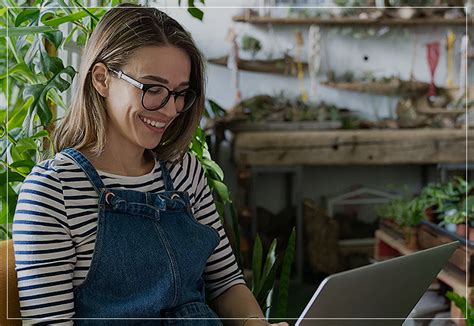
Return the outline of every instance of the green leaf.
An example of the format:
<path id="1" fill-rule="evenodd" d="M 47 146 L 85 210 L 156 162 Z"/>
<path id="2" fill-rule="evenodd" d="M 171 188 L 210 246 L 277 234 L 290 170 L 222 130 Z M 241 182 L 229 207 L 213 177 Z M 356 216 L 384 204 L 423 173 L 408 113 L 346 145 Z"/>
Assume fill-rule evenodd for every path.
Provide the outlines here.
<path id="1" fill-rule="evenodd" d="M 84 11 L 80 11 L 75 13 L 55 18 L 43 21 L 44 24 L 52 27 L 56 27 L 65 23 L 70 22 L 80 21 L 83 18 L 88 16 L 88 13 Z M 93 11 L 95 10 L 90 9 Z"/>
<path id="2" fill-rule="evenodd" d="M 28 82 L 32 83 L 36 80 L 35 76 L 26 64 L 25 62 L 21 62 L 12 67 L 9 67 L 8 72 L 8 76 L 19 76 L 23 78 Z M 3 79 L 7 77 L 7 72 L 3 73 L 5 74 L 0 74 L 0 79 Z"/>
<path id="3" fill-rule="evenodd" d="M 39 35 L 34 35 L 34 38 L 32 43 L 29 48 L 24 57 L 24 61 L 33 72 L 32 66 L 33 60 L 39 50 L 39 48 L 40 38 L 37 36 Z"/>
<path id="4" fill-rule="evenodd" d="M 16 18 L 14 23 L 16 27 L 20 26 L 22 23 L 29 20 L 33 22 L 37 20 L 39 16 L 40 10 L 35 8 L 24 8 Z"/>
<path id="5" fill-rule="evenodd" d="M 79 1 L 75 0 L 74 1 L 74 3 L 83 9 L 91 18 L 97 22 L 99 21 L 99 18 L 95 16 L 92 12 L 92 11 L 89 10 L 82 5 Z"/>
<path id="6" fill-rule="evenodd" d="M 63 48 L 64 50 L 64 46 L 69 43 L 74 35 L 75 31 L 76 32 L 78 28 L 78 26 L 74 26 L 69 33 L 65 39 L 63 44 Z"/>
<path id="7" fill-rule="evenodd" d="M 9 120 L 7 124 L 7 129 L 10 130 L 21 127 L 23 123 L 28 112 L 28 109 L 33 101 L 33 98 L 29 98 L 25 100 L 24 101 L 24 102 L 20 109 L 16 109 L 14 110 L 12 115 L 9 116 Z"/>
<path id="8" fill-rule="evenodd" d="M 227 203 L 231 201 L 230 200 L 228 188 L 223 182 L 216 180 L 209 180 L 211 188 L 215 190 L 223 202 L 223 203 Z"/>
<path id="9" fill-rule="evenodd" d="M 187 9 L 190 14 L 194 17 L 202 21 L 203 19 L 204 14 L 203 11 L 195 7 L 191 7 Z"/>
<path id="10" fill-rule="evenodd" d="M 215 204 L 214 202 L 217 212 L 218 212 L 221 223 L 223 223 L 223 221 L 225 213 L 225 207 L 223 203 L 216 201 L 215 200 Z"/>
<path id="11" fill-rule="evenodd" d="M 191 152 L 195 154 L 197 158 L 201 161 L 203 156 L 203 149 L 199 141 L 196 138 L 196 134 L 192 141 L 190 147 Z"/>
<path id="12" fill-rule="evenodd" d="M 275 281 L 278 265 L 274 263 L 268 273 L 267 276 L 262 279 L 263 284 L 256 298 L 260 306 L 261 307 L 265 307 L 266 301 L 267 298 L 270 292 L 273 288 L 275 283 Z"/>
<path id="13" fill-rule="evenodd" d="M 76 72 L 70 65 L 59 72 L 60 73 L 55 74 L 51 80 L 44 84 L 33 85 L 25 87 L 23 94 L 24 98 L 31 96 L 35 99 L 34 100 L 30 108 L 29 115 L 31 116 L 35 111 L 40 118 L 42 124 L 45 125 L 51 121 L 52 115 L 51 111 L 47 103 L 47 94 L 51 88 L 55 88 L 61 92 L 65 91 L 69 88 L 71 83 L 61 77 L 61 74 L 65 73 L 73 79 Z"/>
<path id="14" fill-rule="evenodd" d="M 59 49 L 60 46 L 63 38 L 63 34 L 62 31 L 57 31 L 55 32 L 48 32 L 44 33 L 44 36 L 54 45 L 56 49 Z"/>
<path id="15" fill-rule="evenodd" d="M 0 181 L 2 185 L 5 185 L 10 182 L 23 182 L 25 178 L 21 175 L 13 171 L 9 171 L 8 174 L 8 181 L 7 178 L 7 172 L 5 171 L 1 173 L 0 174 Z M 0 197 L 6 196 L 6 187 L 0 187 Z"/>
<path id="16" fill-rule="evenodd" d="M 257 290 L 261 288 L 261 284 L 262 264 L 262 257 L 263 253 L 262 244 L 259 236 L 257 233 L 257 235 L 254 242 L 252 260 L 252 273 L 253 279 L 252 286 L 252 290 L 255 294 Z"/>
<path id="17" fill-rule="evenodd" d="M 63 10 L 69 14 L 73 13 L 72 12 L 71 8 L 69 8 L 69 4 L 67 3 L 63 0 L 55 0 L 56 3 L 57 1 L 57 5 L 54 3 L 57 7 L 61 7 Z"/>
<path id="18" fill-rule="evenodd" d="M 212 111 L 216 117 L 222 117 L 226 115 L 227 113 L 227 111 L 213 100 L 208 99 L 208 102 L 210 106 Z"/>
<path id="19" fill-rule="evenodd" d="M 16 37 L 24 35 L 34 34 L 48 32 L 55 32 L 58 30 L 48 26 L 35 26 L 31 27 L 16 27 L 8 28 L 8 36 L 11 37 Z M 0 37 L 6 37 L 7 35 L 7 29 L 5 28 L 1 28 L 0 31 Z"/>
<path id="20" fill-rule="evenodd" d="M 10 225 L 13 221 L 14 215 L 16 208 L 18 197 L 18 196 L 11 186 L 9 184 L 8 187 L 8 214 L 9 212 L 8 222 Z"/>
<path id="21" fill-rule="evenodd" d="M 223 181 L 224 177 L 224 174 L 222 170 L 219 165 L 212 160 L 204 158 L 203 159 L 201 162 L 206 168 L 215 172 L 218 177 L 219 181 Z"/>
<path id="22" fill-rule="evenodd" d="M 80 29 L 76 39 L 76 42 L 78 46 L 84 46 L 86 43 L 87 39 L 87 35 L 81 30 Z"/>
<path id="23" fill-rule="evenodd" d="M 263 273 L 263 277 L 266 277 L 269 273 L 270 272 L 270 268 L 272 267 L 276 260 L 276 253 L 277 239 L 274 239 L 271 244 L 268 252 L 264 268 Z"/>
<path id="24" fill-rule="evenodd" d="M 242 271 L 243 258 L 242 260 L 242 253 L 240 249 L 240 234 L 238 218 L 236 210 L 234 205 L 231 201 L 230 206 L 230 208 L 231 218 L 235 244 L 234 245 L 234 250 L 236 253 L 237 258 L 239 267 Z"/>
<path id="25" fill-rule="evenodd" d="M 42 41 L 38 43 L 40 57 L 39 64 L 39 68 L 46 76 L 50 71 L 54 74 L 56 74 L 60 72 L 60 71 L 64 69 L 63 63 L 61 59 L 57 57 L 50 57 Z M 62 38 L 62 34 L 61 33 L 60 38 Z M 55 40 L 56 43 L 58 40 Z M 61 40 L 58 42 L 61 43 Z"/>
<path id="26" fill-rule="evenodd" d="M 18 171 L 24 174 L 29 174 L 33 168 L 36 164 L 35 162 L 29 159 L 25 159 L 27 160 L 18 160 L 9 165 L 14 168 Z"/>
<path id="27" fill-rule="evenodd" d="M 21 152 L 19 153 L 29 150 L 37 150 L 37 146 L 33 138 L 21 138 L 15 146 L 17 151 Z"/>
<path id="28" fill-rule="evenodd" d="M 49 132 L 46 130 L 41 130 L 31 137 L 31 138 L 36 139 L 44 137 L 49 137 Z"/>
<path id="29" fill-rule="evenodd" d="M 291 233 L 287 247 L 285 251 L 284 256 L 282 268 L 279 280 L 278 301 L 275 309 L 274 318 L 280 319 L 284 319 L 287 315 L 287 311 L 289 288 L 291 270 L 293 263 L 295 254 L 296 242 L 296 231 L 294 227 Z"/>

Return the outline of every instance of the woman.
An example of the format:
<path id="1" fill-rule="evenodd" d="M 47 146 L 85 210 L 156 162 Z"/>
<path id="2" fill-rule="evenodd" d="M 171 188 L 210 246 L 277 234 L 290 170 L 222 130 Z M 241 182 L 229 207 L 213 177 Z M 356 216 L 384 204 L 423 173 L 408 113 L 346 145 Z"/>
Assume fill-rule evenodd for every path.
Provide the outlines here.
<path id="1" fill-rule="evenodd" d="M 203 110 L 204 96 L 204 73 L 203 60 L 190 35 L 174 20 L 159 10 L 130 5 L 122 5 L 107 12 L 97 26 L 84 50 L 72 105 L 56 131 L 54 140 L 57 153 L 54 158 L 39 163 L 22 185 L 14 220 L 13 233 L 22 318 L 29 318 L 24 323 L 108 324 L 221 325 L 217 315 L 230 325 L 266 325 L 261 309 L 245 284 L 218 216 L 203 171 L 196 158 L 186 152 Z M 216 314 L 205 302 L 205 289 Z"/>

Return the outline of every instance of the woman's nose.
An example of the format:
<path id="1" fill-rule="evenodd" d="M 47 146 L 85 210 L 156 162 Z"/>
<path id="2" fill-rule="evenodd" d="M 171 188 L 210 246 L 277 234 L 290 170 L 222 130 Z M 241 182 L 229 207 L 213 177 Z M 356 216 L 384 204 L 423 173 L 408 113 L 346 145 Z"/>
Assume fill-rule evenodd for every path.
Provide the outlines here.
<path id="1" fill-rule="evenodd" d="M 160 112 L 164 114 L 171 119 L 178 115 L 179 113 L 177 110 L 175 101 L 173 96 L 172 95 L 166 105 L 162 108 L 161 107 Z"/>

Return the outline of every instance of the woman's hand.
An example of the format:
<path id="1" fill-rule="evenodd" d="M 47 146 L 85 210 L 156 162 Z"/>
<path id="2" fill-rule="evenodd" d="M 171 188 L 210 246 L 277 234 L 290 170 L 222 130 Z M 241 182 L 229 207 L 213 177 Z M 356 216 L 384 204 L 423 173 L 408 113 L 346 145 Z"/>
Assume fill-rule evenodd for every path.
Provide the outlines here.
<path id="1" fill-rule="evenodd" d="M 253 319 L 248 319 L 244 322 L 243 326 L 266 326 L 270 325 L 279 326 L 289 326 L 287 322 L 285 322 L 275 323 L 271 324 L 264 320 L 260 319 L 252 318 Z"/>

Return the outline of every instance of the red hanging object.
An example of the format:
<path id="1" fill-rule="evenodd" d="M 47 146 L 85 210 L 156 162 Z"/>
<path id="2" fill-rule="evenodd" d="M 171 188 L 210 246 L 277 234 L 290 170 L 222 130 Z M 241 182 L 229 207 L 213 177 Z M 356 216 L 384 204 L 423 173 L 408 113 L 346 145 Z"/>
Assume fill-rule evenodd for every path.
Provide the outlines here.
<path id="1" fill-rule="evenodd" d="M 426 43 L 427 49 L 427 58 L 431 74 L 431 81 L 428 92 L 428 96 L 430 97 L 432 96 L 436 96 L 436 89 L 434 81 L 434 77 L 437 66 L 439 61 L 440 51 L 440 44 L 441 43 L 437 42 Z"/>

